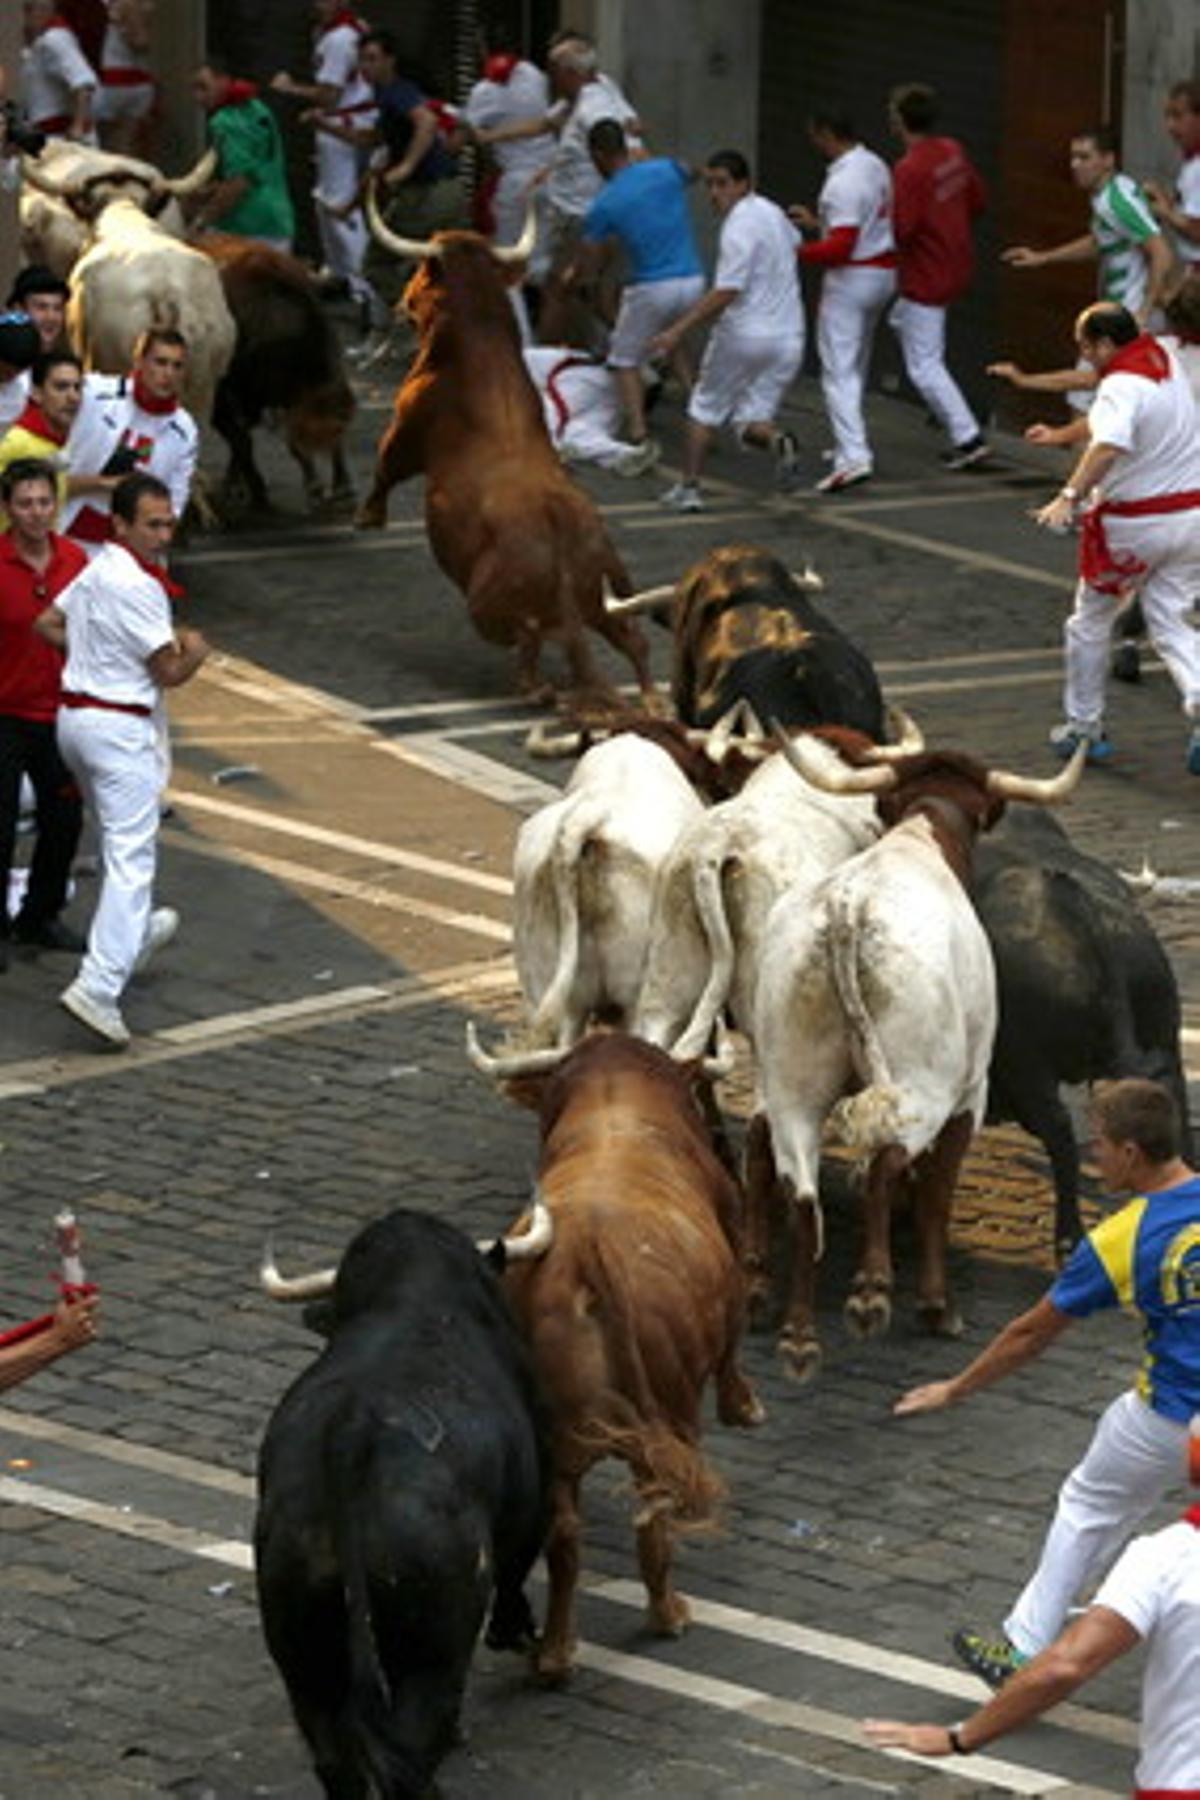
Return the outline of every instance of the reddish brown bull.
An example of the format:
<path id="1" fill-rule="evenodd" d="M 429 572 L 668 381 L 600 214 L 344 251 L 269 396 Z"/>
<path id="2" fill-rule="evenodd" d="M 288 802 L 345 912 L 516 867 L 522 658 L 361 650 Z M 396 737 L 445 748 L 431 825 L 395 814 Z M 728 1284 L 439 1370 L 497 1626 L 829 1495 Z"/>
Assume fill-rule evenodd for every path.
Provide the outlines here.
<path id="1" fill-rule="evenodd" d="M 472 622 L 485 640 L 517 647 L 519 684 L 524 691 L 537 692 L 542 641 L 558 641 L 565 650 L 578 702 L 610 710 L 616 698 L 595 667 L 584 629 L 594 630 L 631 660 L 644 695 L 653 695 L 645 638 L 631 620 L 605 612 L 605 591 L 628 597 L 633 586 L 594 505 L 565 473 L 547 435 L 540 401 L 524 368 L 503 266 L 484 238 L 470 232 L 439 232 L 429 245 L 413 245 L 388 233 L 370 207 L 375 234 L 397 253 L 424 257 L 403 298 L 418 333 L 419 351 L 397 395 L 393 418 L 380 443 L 374 484 L 356 518 L 359 528 L 383 528 L 390 488 L 419 473 L 426 476 L 426 523 L 437 564 L 467 597 Z"/>
<path id="2" fill-rule="evenodd" d="M 579 1485 L 592 1464 L 610 1455 L 626 1461 L 634 1480 L 639 1561 L 649 1597 L 649 1627 L 662 1635 L 677 1636 L 688 1622 L 688 1608 L 670 1578 L 673 1532 L 711 1526 L 724 1488 L 700 1451 L 700 1408 L 705 1385 L 715 1376 L 720 1421 L 749 1427 L 765 1415 L 737 1360 L 743 1313 L 743 1285 L 736 1246 L 739 1190 L 713 1152 L 694 1094 L 699 1065 L 677 1065 L 664 1053 L 624 1033 L 590 1035 L 568 1053 L 541 1052 L 505 1059 L 484 1057 L 471 1037 L 471 1058 L 488 1073 L 508 1081 L 511 1097 L 540 1110 L 542 1143 L 537 1192 L 554 1223 L 553 1243 L 544 1258 L 514 1267 L 507 1276 L 512 1300 L 531 1347 L 552 1413 L 556 1470 L 551 1531 L 546 1548 L 551 1591 L 537 1665 L 543 1679 L 560 1681 L 570 1672 L 574 1642 L 574 1596 L 580 1560 Z"/>

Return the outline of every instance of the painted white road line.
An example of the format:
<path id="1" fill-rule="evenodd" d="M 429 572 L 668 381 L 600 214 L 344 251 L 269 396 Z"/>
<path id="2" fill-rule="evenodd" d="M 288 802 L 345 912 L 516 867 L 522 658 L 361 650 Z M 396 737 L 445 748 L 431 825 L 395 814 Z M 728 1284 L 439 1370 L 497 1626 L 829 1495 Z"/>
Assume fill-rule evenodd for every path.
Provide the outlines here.
<path id="1" fill-rule="evenodd" d="M 982 1699 L 979 1679 L 963 1671 L 820 1629 L 689 1595 L 688 1600 L 694 1622 L 753 1642 L 768 1645 L 972 1703 L 972 1710 Z M 1127 1748 L 1137 1748 L 1138 1727 L 1127 1719 L 1077 1706 L 1064 1705 L 1055 1710 L 1054 1721 L 1077 1732 Z M 642 1613 L 646 1605 L 643 1587 L 627 1579 L 588 1580 L 587 1591 L 602 1599 Z"/>
<path id="2" fill-rule="evenodd" d="M 464 734 L 453 729 L 446 733 L 417 733 L 398 738 L 380 738 L 372 745 L 376 750 L 444 779 L 473 793 L 494 800 L 514 809 L 538 809 L 549 801 L 561 799 L 561 789 L 527 773 L 471 751 L 450 739 Z M 484 730 L 468 726 L 467 731 Z"/>
<path id="3" fill-rule="evenodd" d="M 576 1651 L 580 1666 L 631 1684 L 678 1697 L 761 1724 L 854 1745 L 867 1756 L 884 1756 L 921 1764 L 928 1761 L 902 1752 L 882 1751 L 864 1740 L 859 1719 L 657 1661 L 581 1640 Z M 240 1539 L 215 1537 L 138 1510 L 95 1501 L 71 1492 L 10 1476 L 0 1476 L 0 1500 L 228 1567 L 244 1574 L 254 1571 L 252 1545 Z M 982 1754 L 973 1755 L 970 1772 L 973 1781 L 1014 1793 L 1033 1795 L 1060 1793 L 1071 1785 L 1066 1778 Z M 949 1774 L 948 1768 L 928 1763 L 938 1773 Z"/>
<path id="4" fill-rule="evenodd" d="M 917 1763 L 943 1775 L 961 1773 L 941 1763 L 896 1751 L 881 1750 L 865 1741 L 859 1719 L 800 1702 L 784 1699 L 750 1687 L 582 1641 L 577 1646 L 578 1664 L 595 1672 L 738 1716 L 770 1727 L 787 1729 L 852 1745 L 868 1754 Z M 984 1755 L 973 1755 L 967 1778 L 973 1783 L 1017 1794 L 1036 1795 L 1060 1792 L 1071 1785 L 1067 1778 Z"/>
<path id="5" fill-rule="evenodd" d="M 821 521 L 834 528 L 954 562 L 962 566 L 1004 575 L 1055 590 L 1066 597 L 1072 586 L 1070 577 L 989 553 L 981 552 L 855 517 L 845 511 L 821 511 Z"/>
<path id="6" fill-rule="evenodd" d="M 91 1052 L 53 1056 L 0 1065 L 0 1102 L 34 1096 L 78 1082 L 103 1079 L 221 1047 L 230 1049 L 259 1038 L 306 1030 L 326 1023 L 346 1021 L 368 1011 L 398 1012 L 516 992 L 517 983 L 510 960 L 483 964 L 476 961 L 374 985 L 337 990 L 327 994 L 218 1015 L 137 1039 L 120 1055 Z"/>
<path id="7" fill-rule="evenodd" d="M 510 879 L 373 840 L 348 834 L 258 808 L 246 806 L 202 794 L 192 788 L 171 787 L 167 795 L 182 812 L 200 812 L 268 832 L 304 840 L 371 860 L 509 897 L 514 890 Z"/>
<path id="8" fill-rule="evenodd" d="M 199 844 L 181 832 L 167 831 L 162 834 L 163 841 L 180 850 L 240 868 L 249 868 L 292 887 L 306 888 L 340 900 L 356 901 L 376 909 L 403 914 L 507 946 L 511 941 L 511 930 L 505 923 L 488 915 L 465 912 L 349 877 L 318 870 L 311 865 L 212 843 Z"/>
<path id="9" fill-rule="evenodd" d="M 122 1465 L 137 1468 L 196 1486 L 207 1488 L 245 1499 L 254 1498 L 255 1484 L 252 1479 L 227 1469 L 130 1440 L 96 1433 L 43 1415 L 22 1412 L 0 1406 L 0 1431 L 20 1439 L 46 1442 Z"/>
<path id="10" fill-rule="evenodd" d="M 9 1476 L 0 1476 L 0 1500 L 147 1542 L 184 1554 L 213 1561 L 244 1572 L 253 1570 L 252 1546 L 239 1540 L 219 1539 L 128 1508 L 118 1507 Z"/>

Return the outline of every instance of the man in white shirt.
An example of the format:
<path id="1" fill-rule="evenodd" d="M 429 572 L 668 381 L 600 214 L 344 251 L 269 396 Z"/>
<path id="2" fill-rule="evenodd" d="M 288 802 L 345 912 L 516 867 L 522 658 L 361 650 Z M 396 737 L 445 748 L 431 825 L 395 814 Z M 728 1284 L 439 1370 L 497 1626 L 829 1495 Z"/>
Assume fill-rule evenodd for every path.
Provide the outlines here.
<path id="1" fill-rule="evenodd" d="M 35 629 L 67 651 L 57 729 L 60 752 L 78 781 L 99 832 L 103 883 L 78 975 L 59 998 L 66 1010 L 112 1047 L 124 1047 L 131 1038 L 118 1004 L 130 976 L 175 934 L 180 920 L 171 907 L 152 909 L 161 795 L 164 782 L 166 721 L 163 692 L 190 680 L 209 653 L 199 632 L 174 626 L 170 599 L 179 592 L 166 573 L 164 558 L 175 524 L 168 490 L 155 476 L 132 474 L 119 483 L 112 496 L 114 537 L 38 619 Z"/>
<path id="2" fill-rule="evenodd" d="M 659 447 L 648 439 L 634 444 L 619 437 L 623 402 L 615 371 L 596 359 L 565 346 L 529 346 L 523 352 L 526 369 L 541 399 L 549 437 L 565 462 L 589 461 L 620 476 L 631 477 L 648 472 L 658 461 Z"/>
<path id="3" fill-rule="evenodd" d="M 1177 256 L 1191 270 L 1200 265 L 1200 80 L 1193 79 L 1175 83 L 1169 91 L 1164 113 L 1167 132 L 1175 142 L 1183 158 L 1174 194 L 1155 181 L 1143 182 L 1143 191 L 1159 224 L 1171 232 Z"/>
<path id="4" fill-rule="evenodd" d="M 93 374 L 85 377 L 83 400 L 68 442 L 68 498 L 58 528 L 92 555 L 111 537 L 110 501 L 113 490 L 124 476 L 136 472 L 154 474 L 167 485 L 175 518 L 181 520 L 188 505 L 197 461 L 199 434 L 194 418 L 178 401 L 186 376 L 186 338 L 174 328 L 152 327 L 142 334 L 135 346 L 132 370 L 128 377 Z"/>
<path id="5" fill-rule="evenodd" d="M 551 104 L 547 75 L 511 48 L 506 34 L 491 32 L 481 78 L 471 87 L 460 121 L 482 142 L 489 143 L 499 176 L 490 202 L 495 220 L 494 241 L 504 247 L 517 243 L 523 227 L 532 182 L 554 157 L 556 142 L 553 131 L 539 128 L 533 135 L 510 139 L 489 136 L 507 126 L 545 120 Z"/>
<path id="6" fill-rule="evenodd" d="M 102 148 L 121 155 L 150 154 L 150 122 L 157 90 L 150 64 L 155 0 L 107 0 L 108 17 L 100 57 L 100 85 L 96 98 L 96 117 Z"/>
<path id="7" fill-rule="evenodd" d="M 1140 1753 L 1135 1775 L 1137 1794 L 1186 1795 L 1200 1791 L 1200 1509 L 1194 1504 L 1179 1521 L 1130 1543 L 1107 1577 L 1091 1605 L 1046 1649 L 1015 1672 L 982 1708 L 955 1725 L 910 1724 L 889 1720 L 864 1720 L 865 1734 L 877 1745 L 926 1756 L 967 1755 L 1028 1723 L 1069 1696 L 1100 1670 L 1142 1642 L 1146 1645 L 1139 1738 Z M 1200 1483 L 1200 1416 L 1191 1421 L 1190 1470 L 1192 1483 Z"/>
<path id="8" fill-rule="evenodd" d="M 25 0 L 25 49 L 22 67 L 22 89 L 25 106 L 33 129 L 47 136 L 66 136 L 81 142 L 96 143 L 92 111 L 98 80 L 74 33 L 57 12 L 57 0 Z"/>
<path id="9" fill-rule="evenodd" d="M 1057 753 L 1068 758 L 1086 740 L 1089 762 L 1110 761 L 1114 750 L 1102 727 L 1108 654 L 1115 619 L 1124 601 L 1137 590 L 1151 640 L 1175 682 L 1192 726 L 1186 757 L 1187 771 L 1200 777 L 1200 638 L 1190 617 L 1200 582 L 1200 448 L 1195 403 L 1186 373 L 1167 347 L 1139 330 L 1135 317 L 1123 306 L 1098 301 L 1075 321 L 1080 356 L 1100 377 L 1088 418 L 1089 442 L 1068 481 L 1056 497 L 1033 516 L 1051 530 L 1063 530 L 1080 514 L 1079 583 L 1065 629 L 1065 721 L 1050 734 Z"/>
<path id="10" fill-rule="evenodd" d="M 359 58 L 365 23 L 338 0 L 315 0 L 316 28 L 313 51 L 313 80 L 309 83 L 296 82 L 286 71 L 276 74 L 271 83 L 272 90 L 309 102 L 312 110 L 301 115 L 306 122 L 332 121 L 345 127 L 366 131 L 374 125 L 378 111 L 373 90 L 361 72 Z M 355 143 L 324 130 L 316 130 L 316 184 L 313 190 L 326 277 L 345 283 L 353 299 L 370 304 L 372 291 L 361 271 L 369 237 L 362 209 L 357 203 L 361 178 L 360 153 Z"/>
<path id="11" fill-rule="evenodd" d="M 662 504 L 681 513 L 704 510 L 698 478 L 713 435 L 724 423 L 732 424 L 742 444 L 774 453 L 781 483 L 793 479 L 798 453 L 795 437 L 777 426 L 775 417 L 804 357 L 804 322 L 796 263 L 797 234 L 782 209 L 753 190 L 749 163 L 738 150 L 722 150 L 709 157 L 702 174 L 712 206 L 721 220 L 718 256 L 712 289 L 648 345 L 650 355 L 672 356 L 689 329 L 713 324 L 688 407 L 681 480 L 662 496 Z"/>
<path id="12" fill-rule="evenodd" d="M 818 340 L 823 395 L 834 440 L 831 470 L 815 484 L 818 492 L 837 492 L 868 480 L 874 471 L 873 455 L 866 431 L 863 404 L 875 328 L 896 291 L 896 251 L 892 223 L 892 179 L 887 164 L 859 141 L 850 120 L 835 109 L 809 116 L 808 136 L 829 165 L 815 211 L 799 205 L 788 208 L 790 217 L 805 230 L 819 234 L 799 250 L 801 262 L 824 270 L 818 317 Z"/>

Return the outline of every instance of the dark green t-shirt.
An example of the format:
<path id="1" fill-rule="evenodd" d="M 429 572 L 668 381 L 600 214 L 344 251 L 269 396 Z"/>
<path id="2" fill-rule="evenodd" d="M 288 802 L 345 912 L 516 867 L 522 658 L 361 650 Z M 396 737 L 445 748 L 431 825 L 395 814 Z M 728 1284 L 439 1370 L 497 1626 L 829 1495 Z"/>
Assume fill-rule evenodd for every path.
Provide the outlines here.
<path id="1" fill-rule="evenodd" d="M 244 178 L 250 185 L 235 205 L 214 222 L 221 230 L 240 236 L 291 240 L 295 230 L 295 216 L 288 189 L 282 144 L 276 122 L 268 107 L 257 98 L 217 108 L 209 117 L 210 139 L 219 156 L 218 180 Z"/>

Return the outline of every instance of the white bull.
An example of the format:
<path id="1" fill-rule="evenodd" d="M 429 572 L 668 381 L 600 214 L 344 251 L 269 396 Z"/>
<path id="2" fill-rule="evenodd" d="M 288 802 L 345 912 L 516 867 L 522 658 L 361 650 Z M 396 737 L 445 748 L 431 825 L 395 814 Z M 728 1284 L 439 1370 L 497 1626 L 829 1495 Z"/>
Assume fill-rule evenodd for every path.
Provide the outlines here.
<path id="1" fill-rule="evenodd" d="M 642 737 L 624 732 L 589 749 L 578 764 L 563 795 L 527 820 L 519 832 L 515 854 L 514 955 L 530 1019 L 527 1047 L 569 1047 L 582 1035 L 591 1019 L 600 1015 L 628 1026 L 637 1001 L 660 871 L 678 838 L 704 811 L 703 804 L 668 752 Z"/>
<path id="2" fill-rule="evenodd" d="M 890 1209 L 902 1183 L 911 1179 L 919 1250 L 918 1311 L 927 1330 L 956 1336 L 962 1325 L 946 1284 L 946 1239 L 958 1169 L 972 1135 L 983 1121 L 996 1019 L 996 982 L 990 947 L 966 891 L 975 834 L 995 823 L 1009 799 L 1049 804 L 1065 798 L 1080 777 L 1080 756 L 1052 781 L 1033 781 L 985 768 L 967 757 L 930 754 L 890 765 L 832 771 L 805 739 L 784 748 L 805 777 L 841 791 L 885 795 L 890 830 L 807 892 L 782 895 L 767 920 L 754 1011 L 754 1035 L 776 1173 L 796 1225 L 791 1303 L 779 1346 L 789 1372 L 803 1378 L 816 1370 L 821 1354 L 815 1326 L 815 1267 L 822 1247 L 817 1180 L 824 1122 L 866 1161 L 863 1249 L 846 1308 L 847 1323 L 864 1337 L 885 1329 L 890 1320 L 892 1279 Z"/>
<path id="3" fill-rule="evenodd" d="M 199 420 L 208 421 L 217 384 L 232 356 L 237 333 L 218 271 L 208 257 L 175 239 L 130 200 L 117 199 L 106 206 L 95 225 L 93 243 L 73 269 L 66 322 L 73 342 L 88 369 L 120 374 L 128 370 L 137 338 L 150 326 L 172 327 L 184 335 L 188 348 L 184 403 Z"/>
<path id="4" fill-rule="evenodd" d="M 91 240 L 91 221 L 113 198 L 129 198 L 155 217 L 164 230 L 181 239 L 186 225 L 177 196 L 193 191 L 212 166 L 208 157 L 186 177 L 168 178 L 153 164 L 56 137 L 48 142 L 38 157 L 23 157 L 19 212 L 22 260 L 46 266 L 65 279 Z"/>

